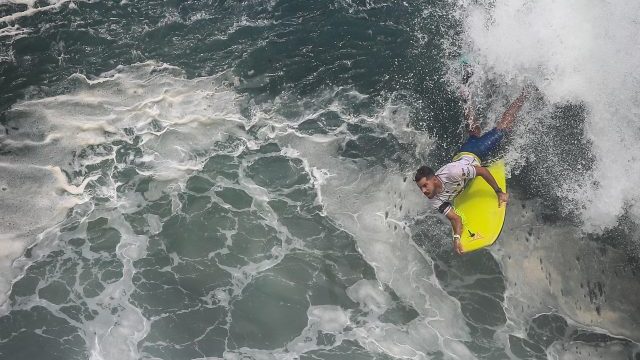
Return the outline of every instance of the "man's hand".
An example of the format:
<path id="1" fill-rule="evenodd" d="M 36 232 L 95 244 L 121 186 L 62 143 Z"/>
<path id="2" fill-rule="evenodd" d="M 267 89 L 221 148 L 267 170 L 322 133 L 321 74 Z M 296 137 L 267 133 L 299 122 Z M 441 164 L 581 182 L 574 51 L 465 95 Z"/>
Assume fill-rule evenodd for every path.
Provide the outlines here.
<path id="1" fill-rule="evenodd" d="M 462 255 L 464 252 L 460 240 L 460 235 L 454 235 L 453 238 L 453 244 L 454 250 L 458 255 Z"/>
<path id="2" fill-rule="evenodd" d="M 456 214 L 455 209 L 451 208 L 445 215 L 450 221 L 452 226 L 453 234 L 453 241 L 454 249 L 458 254 L 462 254 L 463 252 L 460 241 L 460 235 L 458 235 L 462 233 L 462 220 L 459 215 Z"/>
<path id="3" fill-rule="evenodd" d="M 499 192 L 497 192 L 499 207 L 502 207 L 503 204 L 507 204 L 509 198 L 509 194 L 501 191 Z"/>

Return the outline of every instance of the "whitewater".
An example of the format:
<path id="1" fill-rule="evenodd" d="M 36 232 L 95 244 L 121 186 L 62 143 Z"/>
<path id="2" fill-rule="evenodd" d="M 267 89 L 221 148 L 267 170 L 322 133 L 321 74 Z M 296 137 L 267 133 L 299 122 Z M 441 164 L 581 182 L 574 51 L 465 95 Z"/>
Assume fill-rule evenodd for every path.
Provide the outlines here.
<path id="1" fill-rule="evenodd" d="M 640 359 L 640 258 L 639 156 L 640 116 L 639 4 L 621 1 L 457 1 L 388 3 L 381 1 L 126 2 L 0 0 L 0 169 L 0 355 L 14 359 Z M 461 57 L 467 58 L 475 72 L 468 86 L 486 130 L 526 85 L 539 89 L 526 104 L 502 153 L 507 165 L 511 198 L 502 235 L 492 248 L 459 257 L 452 252 L 449 224 L 432 210 L 413 182 L 413 173 L 422 164 L 446 164 L 465 138 L 460 101 Z"/>

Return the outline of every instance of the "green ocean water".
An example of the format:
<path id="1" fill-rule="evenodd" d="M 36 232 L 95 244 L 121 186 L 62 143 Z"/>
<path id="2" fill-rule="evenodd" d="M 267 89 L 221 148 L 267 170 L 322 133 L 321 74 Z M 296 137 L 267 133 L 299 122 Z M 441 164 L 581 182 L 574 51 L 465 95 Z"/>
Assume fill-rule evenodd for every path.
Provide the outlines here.
<path id="1" fill-rule="evenodd" d="M 614 217 L 613 225 L 582 233 L 590 217 L 586 200 L 563 188 L 565 172 L 583 180 L 601 164 L 601 139 L 588 134 L 591 99 L 559 101 L 550 80 L 537 73 L 500 72 L 500 66 L 484 66 L 480 50 L 469 45 L 467 11 L 476 5 L 490 12 L 497 5 L 444 1 L 220 1 L 0 2 L 1 162 L 3 304 L 0 319 L 0 358 L 7 359 L 555 359 L 640 359 L 638 303 L 637 195 L 602 203 L 603 212 Z M 465 51 L 478 56 L 474 86 L 486 127 L 525 83 L 535 82 L 542 91 L 527 104 L 517 129 L 502 153 L 510 164 L 512 198 L 503 235 L 495 247 L 458 258 L 451 252 L 448 225 L 434 213 L 411 181 L 416 167 L 424 163 L 443 165 L 464 141 L 461 104 L 457 91 L 461 70 L 457 58 Z M 621 144 L 634 157 L 638 146 Z"/>

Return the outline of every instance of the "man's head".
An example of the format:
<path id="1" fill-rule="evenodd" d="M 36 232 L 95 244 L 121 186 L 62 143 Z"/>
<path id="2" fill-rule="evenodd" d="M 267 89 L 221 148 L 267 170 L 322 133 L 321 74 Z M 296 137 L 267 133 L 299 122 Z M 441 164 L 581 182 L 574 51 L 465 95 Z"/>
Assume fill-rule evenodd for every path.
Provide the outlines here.
<path id="1" fill-rule="evenodd" d="M 415 181 L 421 192 L 431 200 L 436 194 L 438 186 L 438 179 L 436 178 L 434 170 L 427 166 L 421 166 L 416 172 L 415 177 Z"/>

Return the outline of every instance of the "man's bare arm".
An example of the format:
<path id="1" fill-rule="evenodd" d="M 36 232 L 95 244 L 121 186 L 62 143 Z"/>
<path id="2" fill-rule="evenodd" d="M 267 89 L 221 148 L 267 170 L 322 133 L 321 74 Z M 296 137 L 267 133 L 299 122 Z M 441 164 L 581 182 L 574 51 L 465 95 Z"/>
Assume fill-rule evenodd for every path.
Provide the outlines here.
<path id="1" fill-rule="evenodd" d="M 484 167 L 475 165 L 473 166 L 476 170 L 476 174 L 480 176 L 493 188 L 496 193 L 498 197 L 499 202 L 499 206 L 508 201 L 509 195 L 500 188 L 492 174 Z"/>
<path id="2" fill-rule="evenodd" d="M 445 215 L 451 223 L 453 230 L 454 235 L 453 238 L 453 243 L 454 249 L 458 254 L 462 254 L 462 250 L 460 242 L 460 238 L 462 231 L 462 220 L 461 218 L 452 207 Z"/>

